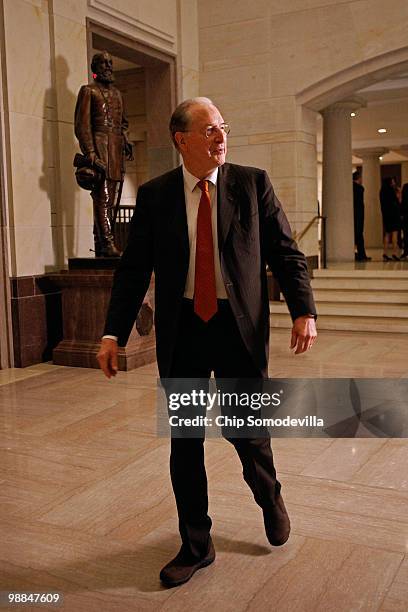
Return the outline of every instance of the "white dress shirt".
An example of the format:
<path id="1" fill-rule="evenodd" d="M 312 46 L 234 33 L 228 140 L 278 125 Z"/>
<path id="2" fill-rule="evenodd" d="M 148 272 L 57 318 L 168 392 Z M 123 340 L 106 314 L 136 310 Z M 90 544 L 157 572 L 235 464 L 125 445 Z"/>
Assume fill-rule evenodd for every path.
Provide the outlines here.
<path id="1" fill-rule="evenodd" d="M 196 248 L 197 222 L 199 204 L 202 192 L 198 186 L 200 179 L 192 175 L 183 165 L 183 170 L 184 188 L 188 230 L 190 256 L 189 259 L 189 265 L 184 295 L 185 298 L 193 299 L 194 293 Z M 211 213 L 214 259 L 216 286 L 216 294 L 218 299 L 228 299 L 221 272 L 220 259 L 218 248 L 217 217 L 217 182 L 218 168 L 217 168 L 207 176 L 211 206 Z"/>

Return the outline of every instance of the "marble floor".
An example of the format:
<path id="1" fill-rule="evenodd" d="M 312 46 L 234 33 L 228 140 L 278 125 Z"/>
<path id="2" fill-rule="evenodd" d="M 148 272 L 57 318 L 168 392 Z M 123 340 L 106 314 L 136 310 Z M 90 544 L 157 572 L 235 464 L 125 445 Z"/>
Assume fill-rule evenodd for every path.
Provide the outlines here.
<path id="1" fill-rule="evenodd" d="M 168 473 L 168 441 L 155 438 L 155 405 L 156 366 L 150 365 L 106 381 L 99 371 L 42 364 L 28 369 L 0 371 L 1 446 L 0 590 L 58 592 L 65 597 L 59 609 L 74 612 L 121 612 L 145 610 L 284 611 L 298 612 L 407 611 L 408 603 L 408 440 L 393 439 L 278 439 L 273 442 L 275 460 L 292 524 L 292 536 L 283 548 L 270 548 L 264 533 L 261 513 L 242 479 L 239 462 L 232 447 L 224 440 L 208 440 L 206 445 L 213 537 L 218 557 L 213 565 L 197 573 L 189 583 L 171 591 L 159 586 L 158 571 L 179 548 L 176 515 Z M 296 357 L 288 350 L 289 336 L 286 330 L 274 329 L 272 333 L 270 375 L 282 377 L 408 377 L 407 337 L 345 332 L 321 332 L 313 351 Z M 9 609 L 27 610 L 28 605 Z"/>

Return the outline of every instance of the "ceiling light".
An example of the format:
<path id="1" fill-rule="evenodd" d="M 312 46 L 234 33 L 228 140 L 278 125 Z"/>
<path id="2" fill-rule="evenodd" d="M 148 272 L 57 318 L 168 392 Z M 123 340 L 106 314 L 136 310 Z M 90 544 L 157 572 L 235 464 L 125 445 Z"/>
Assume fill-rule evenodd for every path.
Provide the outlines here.
<path id="1" fill-rule="evenodd" d="M 383 160 L 383 156 L 379 156 L 379 160 L 383 161 L 381 160 Z"/>
<path id="2" fill-rule="evenodd" d="M 355 112 L 351 112 L 350 115 L 351 117 L 355 117 L 356 115 L 356 113 Z"/>
<path id="3" fill-rule="evenodd" d="M 380 128 L 379 130 L 378 128 L 378 133 L 385 133 L 388 131 L 384 128 Z"/>

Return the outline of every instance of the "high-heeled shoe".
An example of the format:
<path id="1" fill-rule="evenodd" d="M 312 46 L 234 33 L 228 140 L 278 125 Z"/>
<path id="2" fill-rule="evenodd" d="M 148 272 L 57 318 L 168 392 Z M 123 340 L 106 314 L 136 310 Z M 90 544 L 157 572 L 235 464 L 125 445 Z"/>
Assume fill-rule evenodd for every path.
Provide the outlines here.
<path id="1" fill-rule="evenodd" d="M 392 261 L 392 258 L 385 254 L 383 254 L 383 261 Z"/>
<path id="2" fill-rule="evenodd" d="M 394 254 L 392 256 L 392 260 L 396 261 L 400 261 L 400 258 Z"/>

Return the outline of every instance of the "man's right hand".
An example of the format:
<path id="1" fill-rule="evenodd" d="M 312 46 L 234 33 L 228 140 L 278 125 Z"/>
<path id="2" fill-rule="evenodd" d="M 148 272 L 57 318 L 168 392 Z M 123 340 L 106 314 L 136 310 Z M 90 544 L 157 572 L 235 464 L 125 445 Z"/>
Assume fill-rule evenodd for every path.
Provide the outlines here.
<path id="1" fill-rule="evenodd" d="M 116 376 L 118 369 L 118 344 L 115 340 L 108 338 L 102 338 L 100 349 L 97 355 L 97 359 L 101 369 L 107 378 L 111 378 L 112 376 Z"/>

